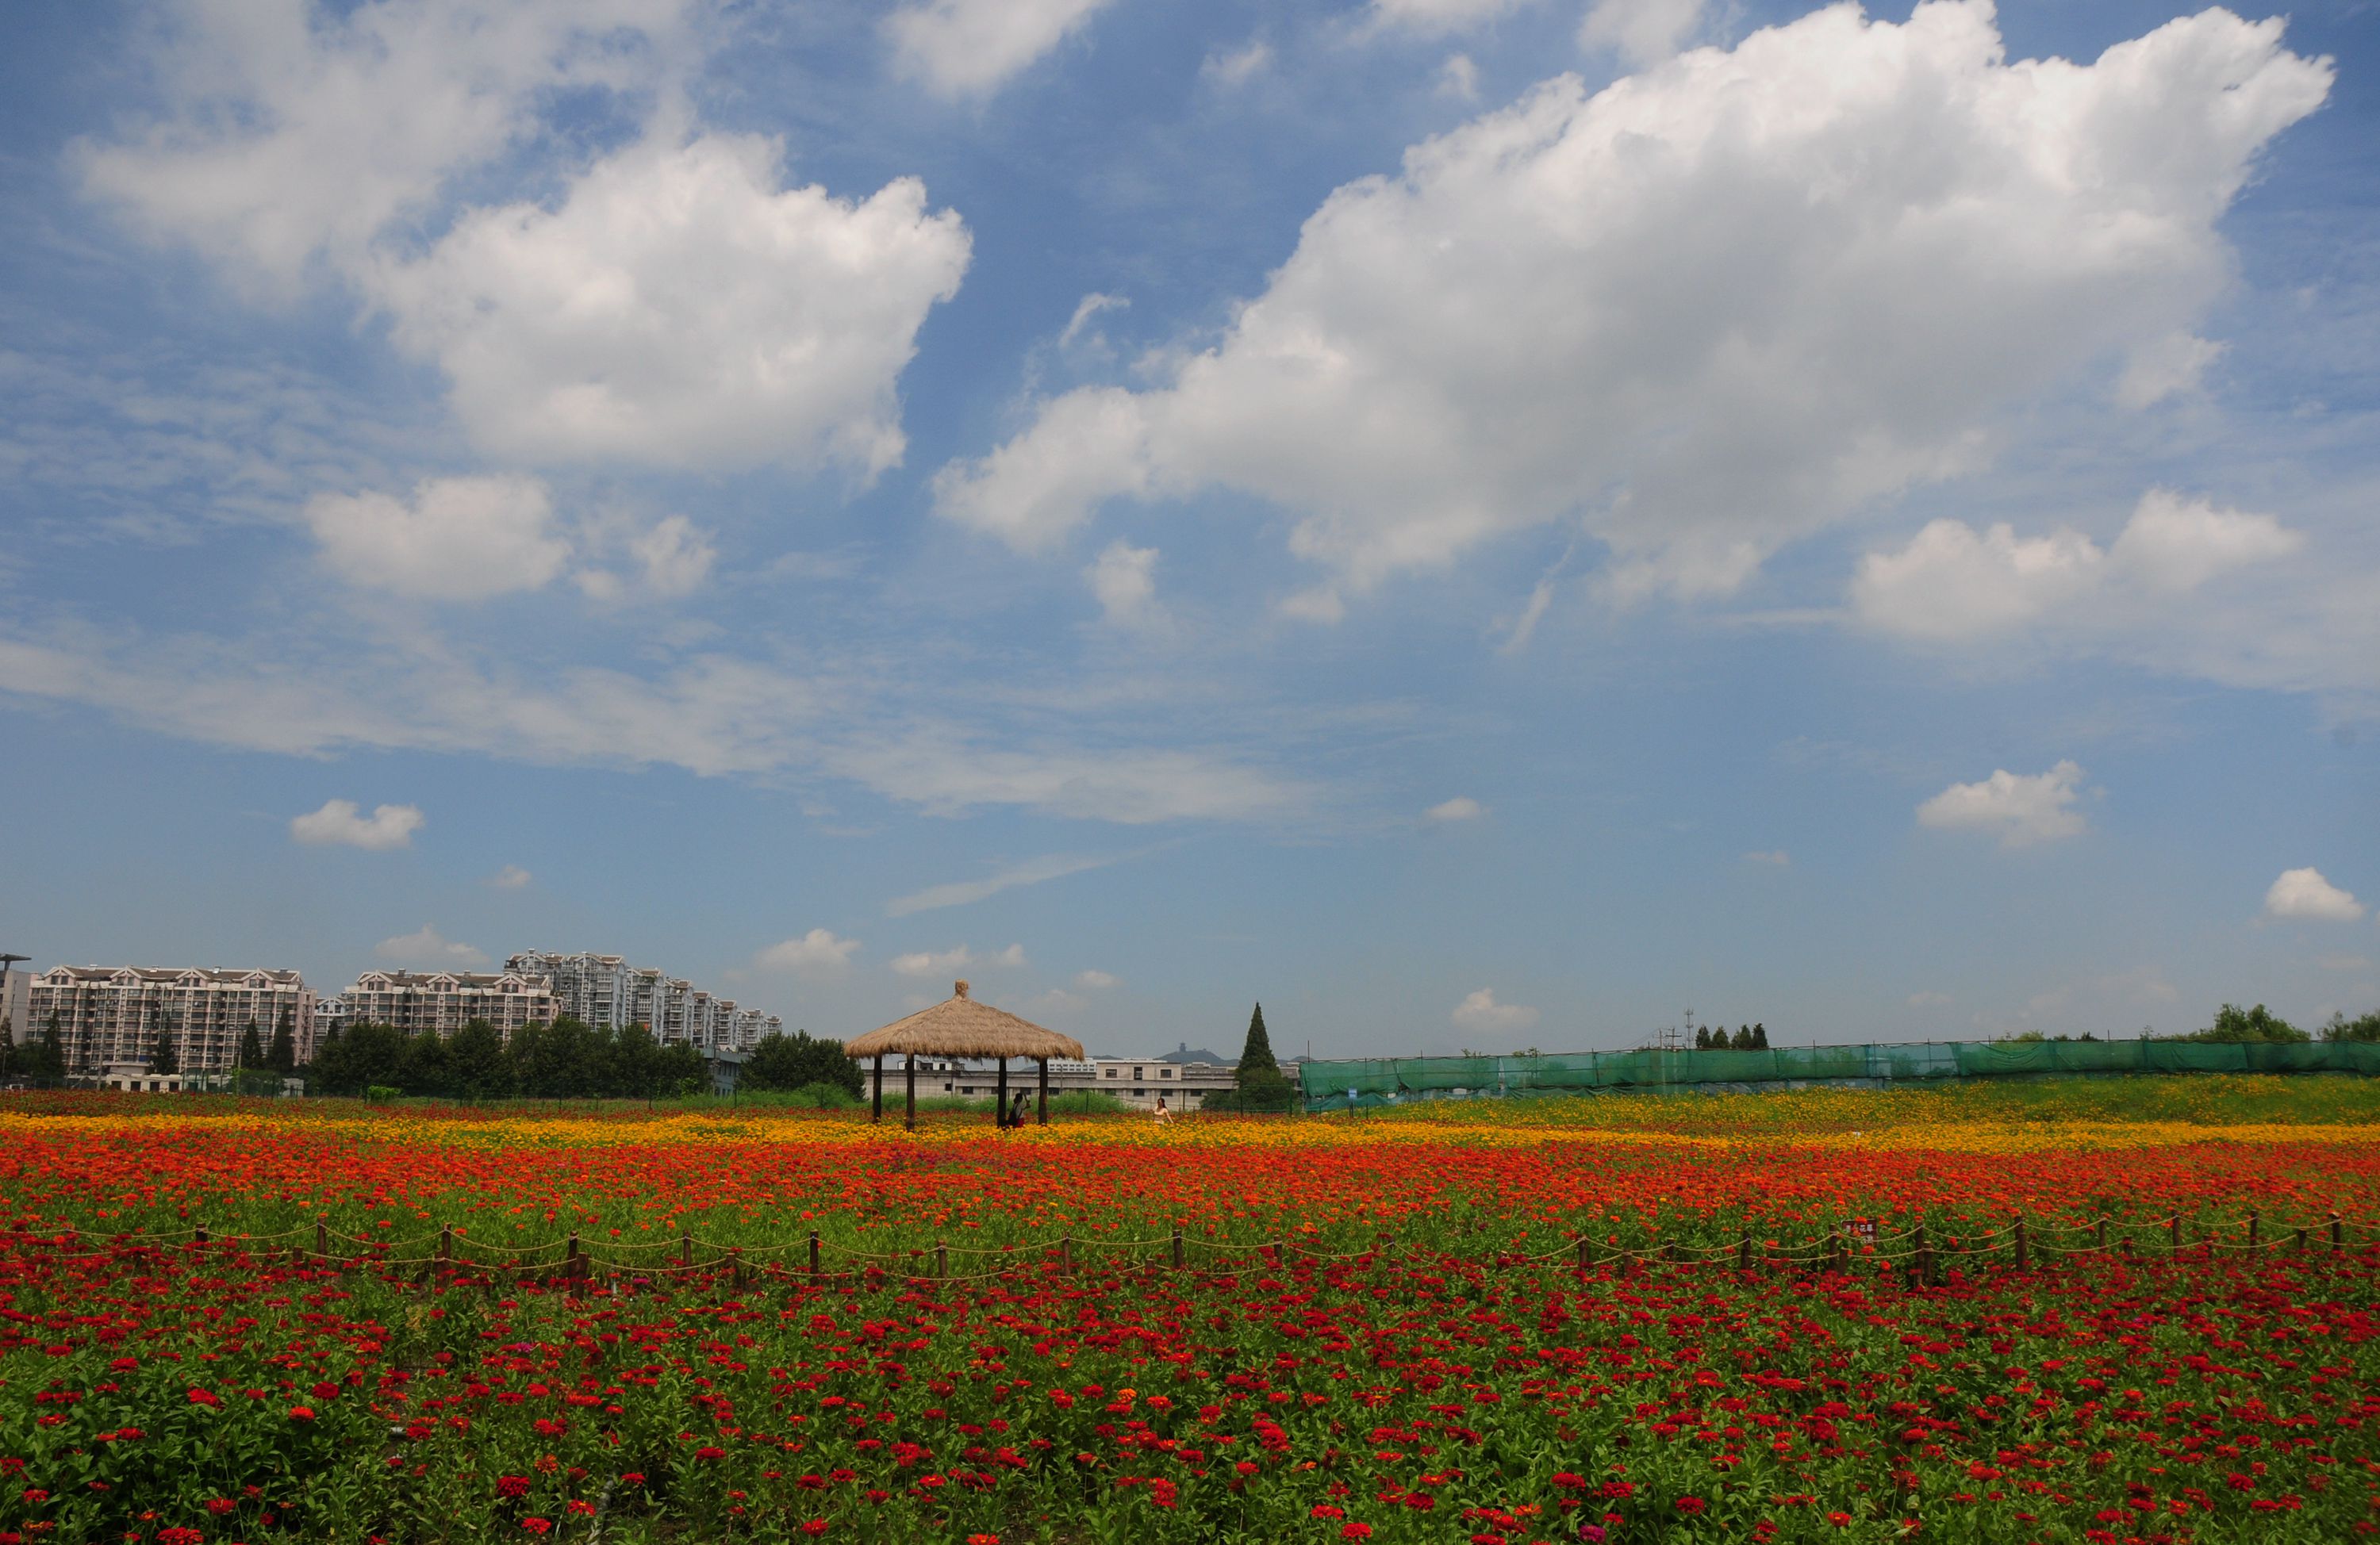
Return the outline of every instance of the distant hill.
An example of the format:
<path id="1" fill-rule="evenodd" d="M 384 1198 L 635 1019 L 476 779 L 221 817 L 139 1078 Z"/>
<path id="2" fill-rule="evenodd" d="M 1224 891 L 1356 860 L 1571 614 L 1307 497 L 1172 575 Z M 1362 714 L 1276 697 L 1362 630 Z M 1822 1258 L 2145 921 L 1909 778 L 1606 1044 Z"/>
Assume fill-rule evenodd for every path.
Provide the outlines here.
<path id="1" fill-rule="evenodd" d="M 1221 1066 L 1235 1066 L 1235 1060 L 1203 1048 L 1190 1049 L 1185 1043 L 1181 1043 L 1177 1052 L 1160 1055 L 1155 1060 L 1178 1064 L 1199 1063 Z"/>

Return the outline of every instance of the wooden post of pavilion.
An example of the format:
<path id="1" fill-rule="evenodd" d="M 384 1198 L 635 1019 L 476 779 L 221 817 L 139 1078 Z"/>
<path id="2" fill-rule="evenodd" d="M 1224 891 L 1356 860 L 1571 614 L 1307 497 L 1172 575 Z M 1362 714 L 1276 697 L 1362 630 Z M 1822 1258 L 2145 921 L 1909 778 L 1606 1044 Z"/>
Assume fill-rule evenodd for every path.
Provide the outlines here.
<path id="1" fill-rule="evenodd" d="M 918 1057 L 962 1060 L 1001 1059 L 998 1085 L 1003 1119 L 1010 1089 L 1008 1059 L 1027 1058 L 1037 1062 L 1040 1122 L 1048 1123 L 1048 1062 L 1054 1057 L 1083 1059 L 1086 1054 L 1081 1043 L 970 998 L 966 983 L 961 981 L 951 998 L 844 1044 L 844 1053 L 856 1060 L 879 1059 L 892 1054 L 904 1056 L 907 1129 L 915 1130 L 916 1071 Z M 877 1085 L 880 1105 L 881 1075 Z"/>
<path id="2" fill-rule="evenodd" d="M 1008 1058 L 1002 1055 L 999 1059 L 995 1113 L 996 1128 L 1005 1129 L 1007 1121 L 1008 1082 Z"/>
<path id="3" fill-rule="evenodd" d="M 871 1121 L 880 1123 L 882 1114 L 884 1067 L 885 1059 L 883 1054 L 880 1053 L 874 1058 L 873 1097 Z"/>

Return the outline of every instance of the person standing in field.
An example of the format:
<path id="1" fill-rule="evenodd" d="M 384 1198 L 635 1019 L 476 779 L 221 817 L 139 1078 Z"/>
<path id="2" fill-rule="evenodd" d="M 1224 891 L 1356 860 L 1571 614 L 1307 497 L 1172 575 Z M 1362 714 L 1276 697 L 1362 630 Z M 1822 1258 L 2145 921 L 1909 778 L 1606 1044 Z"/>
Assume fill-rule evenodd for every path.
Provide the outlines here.
<path id="1" fill-rule="evenodd" d="M 1164 1094 L 1160 1093 L 1153 1114 L 1155 1120 L 1161 1123 L 1170 1121 L 1170 1114 Z"/>

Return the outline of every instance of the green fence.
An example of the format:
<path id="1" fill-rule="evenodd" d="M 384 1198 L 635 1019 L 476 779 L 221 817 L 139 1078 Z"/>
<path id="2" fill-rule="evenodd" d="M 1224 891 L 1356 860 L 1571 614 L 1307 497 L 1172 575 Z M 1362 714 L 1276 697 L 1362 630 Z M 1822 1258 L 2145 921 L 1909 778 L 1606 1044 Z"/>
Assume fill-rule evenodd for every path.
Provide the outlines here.
<path id="1" fill-rule="evenodd" d="M 2380 1075 L 2380 1044 L 2355 1043 L 2222 1044 L 2145 1040 L 2113 1042 L 1965 1042 L 1776 1048 L 1766 1050 L 1636 1050 L 1617 1052 L 1305 1062 L 1297 1070 L 1308 1109 L 1387 1103 L 1406 1098 L 1499 1096 L 1852 1080 L 1879 1082 L 1939 1079 L 2153 1073 L 2328 1072 Z"/>

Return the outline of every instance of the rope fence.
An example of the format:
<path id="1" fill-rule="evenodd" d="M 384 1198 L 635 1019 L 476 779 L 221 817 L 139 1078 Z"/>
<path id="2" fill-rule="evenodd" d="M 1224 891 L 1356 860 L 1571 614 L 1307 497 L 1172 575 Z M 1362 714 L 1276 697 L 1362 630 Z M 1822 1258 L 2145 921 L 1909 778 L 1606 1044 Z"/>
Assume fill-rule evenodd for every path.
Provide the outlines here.
<path id="1" fill-rule="evenodd" d="M 2318 1220 L 2269 1228 L 2259 1211 L 2236 1218 L 2095 1218 L 2086 1222 L 2037 1222 L 2020 1215 L 1996 1229 L 1914 1225 L 1885 1235 L 1860 1219 L 1834 1220 L 1815 1237 L 1756 1240 L 1747 1229 L 1732 1243 L 1650 1242 L 1628 1248 L 1581 1234 L 1534 1252 L 1526 1237 L 1483 1257 L 1452 1257 L 1387 1248 L 1328 1252 L 1290 1237 L 1256 1242 L 1203 1238 L 1176 1226 L 1166 1236 L 1124 1238 L 1073 1236 L 996 1248 L 937 1243 L 897 1251 L 868 1251 L 827 1242 L 814 1230 L 804 1239 L 747 1244 L 699 1239 L 686 1232 L 674 1241 L 585 1243 L 579 1236 L 520 1245 L 475 1238 L 451 1225 L 406 1239 L 378 1239 L 313 1225 L 312 1249 L 298 1243 L 261 1252 L 297 1270 L 337 1273 L 362 1272 L 402 1285 L 398 1273 L 413 1272 L 418 1285 L 443 1273 L 449 1286 L 561 1288 L 573 1294 L 664 1280 L 730 1281 L 736 1292 L 761 1283 L 886 1282 L 960 1285 L 1023 1274 L 1075 1273 L 1079 1254 L 1098 1261 L 1165 1246 L 1171 1271 L 1216 1273 L 1245 1269 L 1255 1256 L 1264 1264 L 1396 1262 L 1488 1272 L 1542 1265 L 1564 1258 L 1581 1274 L 1602 1269 L 1631 1276 L 1644 1264 L 1846 1274 L 1856 1265 L 1906 1270 L 1913 1285 L 1937 1284 L 1943 1261 L 1991 1257 L 2023 1274 L 2040 1259 L 2120 1255 L 2129 1259 L 2213 1261 L 2219 1257 L 2369 1251 L 2380 1238 L 2380 1224 L 2329 1212 Z M 265 1235 L 216 1234 L 200 1225 L 186 1230 L 110 1233 L 70 1227 L 7 1229 L 21 1239 L 92 1240 L 144 1250 L 180 1248 L 253 1254 L 253 1247 L 302 1237 L 304 1226 Z M 997 1261 L 990 1269 L 953 1273 L 953 1256 Z M 789 1266 L 774 1258 L 803 1250 L 807 1259 Z M 334 1252 L 334 1242 L 364 1248 L 358 1252 Z M 435 1242 L 431 1254 L 399 1253 Z M 473 1260 L 473 1252 L 494 1252 L 501 1260 Z M 559 1261 L 531 1260 L 560 1249 Z"/>

